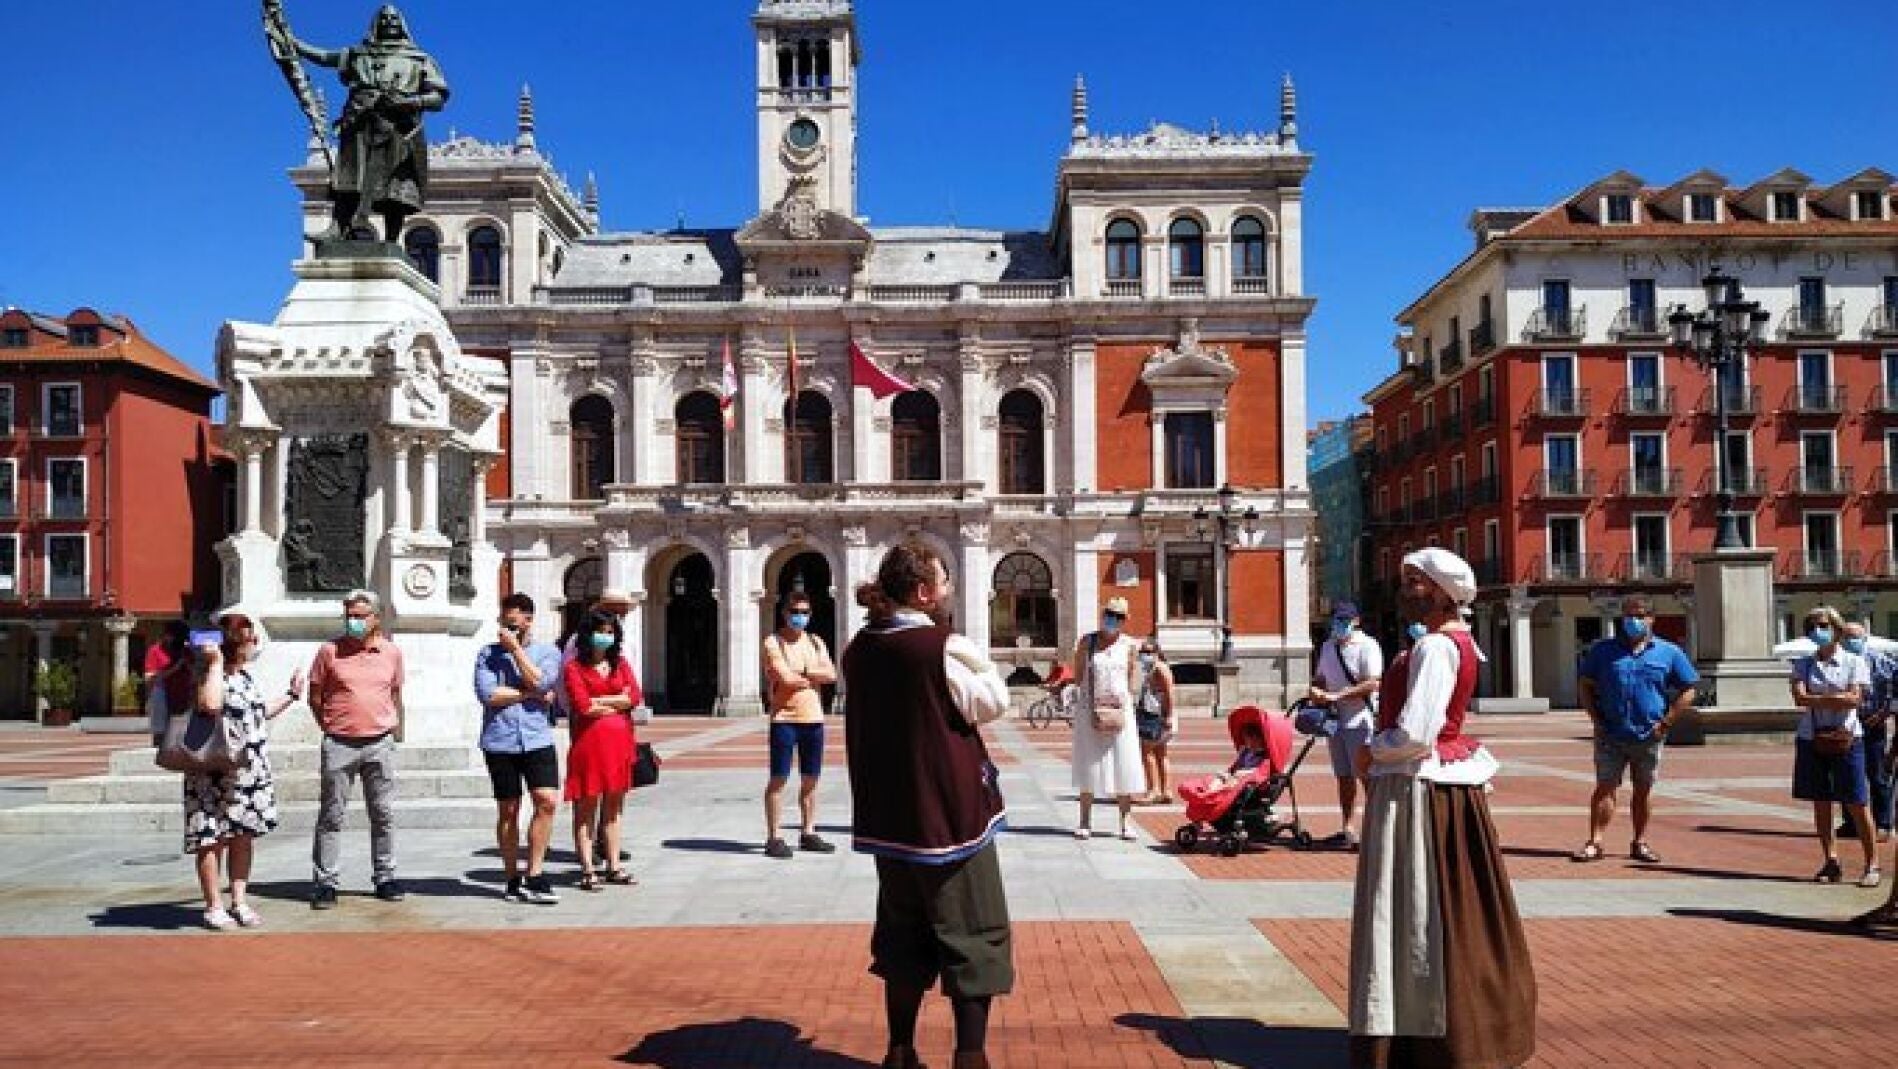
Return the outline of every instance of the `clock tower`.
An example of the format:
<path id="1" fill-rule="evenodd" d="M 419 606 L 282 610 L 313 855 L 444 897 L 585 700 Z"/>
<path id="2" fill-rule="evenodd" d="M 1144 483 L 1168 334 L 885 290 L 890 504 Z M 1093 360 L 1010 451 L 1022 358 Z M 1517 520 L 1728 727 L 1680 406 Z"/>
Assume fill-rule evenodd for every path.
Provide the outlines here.
<path id="1" fill-rule="evenodd" d="M 762 0 L 753 21 L 756 32 L 758 65 L 759 211 L 768 211 L 782 204 L 794 188 L 812 200 L 816 209 L 854 218 L 856 211 L 856 72 L 859 56 L 852 0 Z"/>

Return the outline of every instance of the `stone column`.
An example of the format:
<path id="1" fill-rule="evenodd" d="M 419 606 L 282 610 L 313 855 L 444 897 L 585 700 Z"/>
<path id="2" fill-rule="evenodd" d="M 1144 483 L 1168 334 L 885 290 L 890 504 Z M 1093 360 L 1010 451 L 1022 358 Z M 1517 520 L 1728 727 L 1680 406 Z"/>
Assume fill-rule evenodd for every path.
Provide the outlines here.
<path id="1" fill-rule="evenodd" d="M 1149 414 L 1150 440 L 1150 486 L 1157 489 L 1165 486 L 1165 457 L 1164 412 L 1154 411 Z"/>
<path id="2" fill-rule="evenodd" d="M 1537 600 L 1513 590 L 1506 604 L 1510 625 L 1510 644 L 1512 695 L 1516 700 L 1533 700 L 1532 615 Z"/>
<path id="3" fill-rule="evenodd" d="M 384 485 L 389 534 L 406 537 L 412 531 L 411 508 L 413 491 L 410 458 L 413 443 L 406 435 L 390 434 L 386 439 L 388 454 Z"/>
<path id="4" fill-rule="evenodd" d="M 482 455 L 474 458 L 471 465 L 473 482 L 470 495 L 469 536 L 471 546 L 478 549 L 487 543 L 487 485 L 487 474 L 497 459 L 492 456 Z"/>
<path id="5" fill-rule="evenodd" d="M 769 407 L 762 340 L 748 336 L 744 340 L 738 357 L 742 382 L 739 404 L 741 440 L 736 451 L 728 447 L 727 454 L 728 469 L 734 456 L 741 460 L 736 479 L 728 470 L 728 481 L 741 484 L 776 483 L 783 481 L 765 468 L 765 444 L 767 411 Z"/>
<path id="6" fill-rule="evenodd" d="M 1213 411 L 1214 453 L 1214 486 L 1228 486 L 1229 478 L 1227 409 L 1222 407 Z M 1296 485 L 1291 479 L 1286 479 L 1287 487 Z M 1156 482 L 1156 487 L 1162 485 Z"/>
<path id="7" fill-rule="evenodd" d="M 964 336 L 960 356 L 959 398 L 960 410 L 959 428 L 961 481 L 983 483 L 987 491 L 993 491 L 998 483 L 983 463 L 983 449 L 982 412 L 987 399 L 983 396 L 984 377 L 976 338 Z"/>
<path id="8" fill-rule="evenodd" d="M 280 435 L 270 445 L 268 457 L 268 478 L 263 499 L 263 521 L 265 532 L 275 538 L 281 538 L 286 531 L 286 520 L 290 443 Z"/>
<path id="9" fill-rule="evenodd" d="M 841 528 L 841 539 L 845 547 L 837 611 L 837 646 L 839 650 L 845 647 L 862 626 L 864 613 L 855 604 L 856 589 L 860 584 L 874 580 L 880 561 L 879 549 L 870 544 L 868 529 L 860 523 L 848 523 Z"/>
<path id="10" fill-rule="evenodd" d="M 720 609 L 722 629 L 725 640 L 721 654 L 721 668 L 724 678 L 721 715 L 734 717 L 756 715 L 762 711 L 759 656 L 762 638 L 758 610 L 759 592 L 755 589 L 754 564 L 755 551 L 751 545 L 749 529 L 735 525 L 727 530 L 727 546 L 721 583 Z"/>
<path id="11" fill-rule="evenodd" d="M 989 525 L 981 522 L 965 522 L 960 528 L 961 546 L 960 573 L 954 578 L 963 595 L 958 609 L 960 629 L 979 649 L 986 650 L 990 647 L 990 600 L 992 580 L 989 545 Z"/>
<path id="12" fill-rule="evenodd" d="M 546 352 L 538 347 L 517 347 L 510 353 L 510 398 L 507 415 L 510 422 L 509 461 L 512 466 L 511 493 L 518 498 L 542 492 L 549 486 L 565 486 L 565 482 L 554 482 L 543 477 L 543 456 L 548 438 L 547 423 L 552 418 L 566 418 L 564 413 L 549 417 L 542 412 L 543 397 L 550 391 L 542 369 Z M 557 499 L 566 497 L 566 491 L 560 490 L 551 495 Z M 452 291 L 458 296 L 461 290 Z"/>
<path id="13" fill-rule="evenodd" d="M 657 369 L 656 360 L 648 353 L 640 351 L 633 355 L 629 408 L 631 448 L 629 465 L 619 474 L 622 481 L 644 486 L 654 481 L 670 482 L 670 479 L 659 479 L 651 461 L 655 431 L 653 409 L 654 379 Z"/>
<path id="14" fill-rule="evenodd" d="M 53 661 L 52 646 L 56 625 L 48 622 L 36 622 L 31 625 L 35 642 L 30 679 L 36 680 L 41 669 Z M 50 704 L 35 690 L 34 699 L 36 719 L 43 723 Z"/>
<path id="15" fill-rule="evenodd" d="M 876 402 L 868 387 L 858 386 L 851 389 L 851 456 L 852 466 L 849 475 L 850 481 L 862 483 L 878 481 L 873 472 L 872 449 L 875 441 L 873 431 Z"/>
<path id="16" fill-rule="evenodd" d="M 418 526 L 420 533 L 431 538 L 439 537 L 441 533 L 440 516 L 440 458 L 441 442 L 431 439 L 422 446 L 422 462 L 421 513 Z"/>
<path id="17" fill-rule="evenodd" d="M 116 709 L 119 695 L 130 677 L 129 650 L 129 637 L 136 627 L 137 619 L 130 616 L 115 616 L 105 620 L 105 627 L 111 638 L 111 698 L 108 709 Z"/>
<path id="18" fill-rule="evenodd" d="M 1071 344 L 1067 360 L 1067 399 L 1070 406 L 1069 423 L 1073 489 L 1077 491 L 1096 489 L 1096 449 L 1095 346 L 1087 341 Z"/>
<path id="19" fill-rule="evenodd" d="M 1285 334 L 1281 344 L 1280 377 L 1280 417 L 1282 482 L 1287 490 L 1309 489 L 1310 485 L 1308 474 L 1308 449 L 1305 438 L 1307 424 L 1306 357 L 1306 335 L 1300 331 Z M 1217 455 L 1225 456 L 1223 443 Z"/>
<path id="20" fill-rule="evenodd" d="M 262 529 L 263 454 L 261 442 L 246 435 L 234 437 L 233 443 L 240 450 L 243 462 L 241 479 L 242 491 L 242 515 L 240 529 L 244 534 L 260 534 Z"/>

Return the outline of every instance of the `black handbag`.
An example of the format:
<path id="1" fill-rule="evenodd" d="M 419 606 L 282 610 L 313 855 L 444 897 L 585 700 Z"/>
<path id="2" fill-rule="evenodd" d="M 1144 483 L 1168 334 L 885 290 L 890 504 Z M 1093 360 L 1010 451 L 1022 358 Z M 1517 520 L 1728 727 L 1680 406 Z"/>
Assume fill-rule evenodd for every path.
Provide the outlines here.
<path id="1" fill-rule="evenodd" d="M 632 781 L 635 788 L 646 787 L 658 783 L 662 761 L 651 744 L 642 742 L 637 745 L 632 774 Z"/>

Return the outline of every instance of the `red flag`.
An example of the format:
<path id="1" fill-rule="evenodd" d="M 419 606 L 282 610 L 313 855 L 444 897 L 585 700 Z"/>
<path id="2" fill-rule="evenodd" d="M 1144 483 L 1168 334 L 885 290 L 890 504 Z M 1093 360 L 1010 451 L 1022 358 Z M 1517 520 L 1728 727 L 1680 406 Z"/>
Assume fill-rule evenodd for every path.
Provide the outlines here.
<path id="1" fill-rule="evenodd" d="M 735 408 L 734 403 L 739 391 L 739 381 L 733 361 L 729 335 L 723 339 L 723 351 L 720 405 L 726 430 L 729 431 L 735 428 Z"/>
<path id="2" fill-rule="evenodd" d="M 877 400 L 915 389 L 913 385 L 884 371 L 869 358 L 853 338 L 849 346 L 852 365 L 852 385 L 867 387 Z"/>

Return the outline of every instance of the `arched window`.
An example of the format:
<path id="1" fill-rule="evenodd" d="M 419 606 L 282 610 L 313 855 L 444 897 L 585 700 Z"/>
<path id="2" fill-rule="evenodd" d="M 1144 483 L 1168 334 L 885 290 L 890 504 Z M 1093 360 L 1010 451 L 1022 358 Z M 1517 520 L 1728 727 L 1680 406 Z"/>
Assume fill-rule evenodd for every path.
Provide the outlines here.
<path id="1" fill-rule="evenodd" d="M 1253 216 L 1243 216 L 1235 222 L 1232 231 L 1233 275 L 1234 279 L 1250 279 L 1263 280 L 1268 277 L 1267 231 L 1262 221 Z"/>
<path id="2" fill-rule="evenodd" d="M 605 561 L 599 557 L 587 557 L 576 561 L 567 571 L 562 582 L 562 627 L 559 645 L 564 648 L 567 640 L 578 630 L 591 607 L 604 591 L 605 579 Z"/>
<path id="3" fill-rule="evenodd" d="M 1109 224 L 1106 233 L 1107 257 L 1107 277 L 1111 280 L 1134 280 L 1141 278 L 1140 228 L 1130 219 L 1119 219 Z"/>
<path id="4" fill-rule="evenodd" d="M 718 400 L 710 392 L 696 391 L 678 401 L 675 412 L 678 481 L 685 484 L 721 484 L 725 481 L 724 445 L 722 413 Z"/>
<path id="5" fill-rule="evenodd" d="M 614 411 L 611 403 L 599 395 L 588 395 L 575 402 L 570 409 L 571 486 L 574 500 L 603 500 L 606 495 L 603 487 L 615 480 L 615 457 Z"/>
<path id="6" fill-rule="evenodd" d="M 1171 278 L 1198 279 L 1204 277 L 1204 235 L 1200 224 L 1191 218 L 1179 218 L 1170 225 L 1168 235 Z"/>
<path id="7" fill-rule="evenodd" d="M 832 411 L 828 398 L 814 391 L 806 390 L 799 393 L 795 408 L 787 398 L 784 408 L 787 441 L 786 460 L 786 481 L 793 484 L 824 484 L 834 482 Z"/>
<path id="8" fill-rule="evenodd" d="M 503 245 L 500 232 L 492 226 L 482 225 L 470 232 L 468 240 L 469 255 L 468 284 L 471 292 L 478 291 L 497 293 L 501 287 L 503 259 Z"/>
<path id="9" fill-rule="evenodd" d="M 1043 436 L 1043 407 L 1039 397 L 1031 390 L 1017 389 L 1005 395 L 1000 404 L 1000 474 L 1001 492 L 1005 494 L 1039 494 L 1045 492 Z"/>
<path id="10" fill-rule="evenodd" d="M 1031 647 L 1049 648 L 1058 647 L 1058 613 L 1052 573 L 1046 562 L 1033 553 L 1015 552 L 1005 556 L 997 563 L 993 577 L 993 597 L 991 601 L 991 646 L 996 647 L 1015 647 L 1020 636 L 1027 636 Z"/>
<path id="11" fill-rule="evenodd" d="M 940 408 L 934 396 L 923 390 L 911 390 L 900 395 L 892 406 L 892 465 L 894 478 L 899 481 L 937 481 L 941 479 L 941 443 Z"/>
<path id="12" fill-rule="evenodd" d="M 417 226 L 409 230 L 404 239 L 404 248 L 414 267 L 432 282 L 439 283 L 440 243 L 439 234 L 430 226 Z"/>

